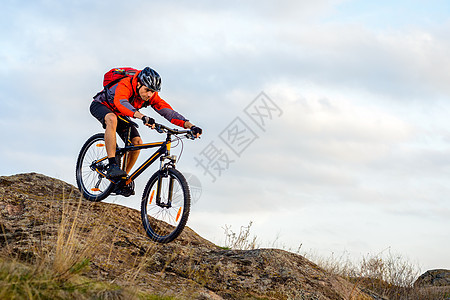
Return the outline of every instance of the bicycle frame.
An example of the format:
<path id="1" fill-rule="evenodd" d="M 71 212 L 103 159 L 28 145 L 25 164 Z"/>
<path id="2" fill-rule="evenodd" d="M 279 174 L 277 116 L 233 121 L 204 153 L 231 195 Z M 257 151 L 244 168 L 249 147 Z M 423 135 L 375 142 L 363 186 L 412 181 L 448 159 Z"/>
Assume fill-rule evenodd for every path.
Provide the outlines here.
<path id="1" fill-rule="evenodd" d="M 121 179 L 119 180 L 107 179 L 114 184 L 121 184 L 128 185 L 133 181 L 160 157 L 161 159 L 160 170 L 164 169 L 162 163 L 165 159 L 170 159 L 169 165 L 175 167 L 176 156 L 170 156 L 170 152 L 172 139 L 172 135 L 179 134 L 187 134 L 191 131 L 187 130 L 181 131 L 168 128 L 160 124 L 156 124 L 156 130 L 161 133 L 166 132 L 166 140 L 159 142 L 149 143 L 138 145 L 133 145 L 130 139 L 131 126 L 138 126 L 130 120 L 125 120 L 121 118 L 121 119 L 130 124 L 130 125 L 124 147 L 116 149 L 116 154 L 123 155 L 123 170 L 127 164 L 128 157 L 128 153 L 132 151 L 140 150 L 159 147 L 149 158 L 130 175 L 125 180 Z M 173 184 L 173 178 L 170 179 L 169 184 L 169 195 L 167 204 L 160 204 L 161 176 L 158 181 L 158 186 L 156 198 L 158 205 L 170 207 L 171 203 Z M 106 178 L 105 174 L 98 170 L 97 164 L 107 159 L 107 157 L 104 157 L 92 163 L 91 168 L 97 172 L 102 177 Z"/>
<path id="2" fill-rule="evenodd" d="M 171 135 L 169 132 L 167 135 L 166 141 L 162 142 L 157 142 L 138 145 L 133 145 L 128 140 L 124 147 L 117 150 L 117 154 L 122 155 L 120 154 L 127 155 L 131 151 L 160 147 L 150 157 L 130 175 L 128 177 L 125 184 L 128 184 L 135 179 L 159 158 L 162 157 L 170 157 L 171 139 Z M 123 166 L 126 166 L 127 160 L 128 159 L 124 159 Z"/>
<path id="3" fill-rule="evenodd" d="M 148 172 L 143 176 L 148 177 L 141 199 L 141 217 L 143 226 L 150 239 L 159 243 L 167 243 L 172 241 L 180 235 L 185 227 L 190 213 L 191 197 L 189 185 L 184 175 L 176 168 L 178 160 L 176 154 L 181 156 L 183 152 L 184 140 L 194 140 L 200 137 L 195 130 L 170 128 L 156 123 L 151 128 L 164 135 L 154 141 L 140 145 L 132 144 L 137 141 L 141 142 L 140 138 L 131 139 L 136 124 L 129 119 L 118 132 L 125 143 L 119 142 L 120 146 L 114 142 L 110 144 L 115 148 L 109 148 L 111 138 L 103 133 L 97 133 L 88 138 L 81 148 L 76 162 L 76 181 L 79 189 L 85 199 L 94 202 L 102 201 L 111 195 L 129 197 L 134 195 L 138 176 L 142 175 L 156 160 L 160 160 L 159 166 L 152 168 L 150 177 Z M 130 162 L 134 162 L 140 150 L 150 149 L 141 154 L 139 162 L 130 170 Z M 115 174 L 118 167 L 128 170 L 128 174 L 120 172 L 124 175 L 120 177 L 108 176 Z M 182 146 L 174 150 L 180 150 L 171 154 L 171 148 Z M 109 152 L 111 158 L 107 157 Z"/>

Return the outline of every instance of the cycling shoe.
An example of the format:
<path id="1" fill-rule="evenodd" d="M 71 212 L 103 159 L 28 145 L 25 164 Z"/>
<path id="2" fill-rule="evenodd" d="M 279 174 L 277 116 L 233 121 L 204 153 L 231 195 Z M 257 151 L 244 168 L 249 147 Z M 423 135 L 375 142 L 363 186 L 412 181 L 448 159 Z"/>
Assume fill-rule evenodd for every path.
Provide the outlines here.
<path id="1" fill-rule="evenodd" d="M 111 178 L 126 177 L 127 175 L 127 173 L 121 169 L 120 168 L 117 164 L 113 164 L 108 166 L 106 174 L 106 178 L 110 179 Z"/>

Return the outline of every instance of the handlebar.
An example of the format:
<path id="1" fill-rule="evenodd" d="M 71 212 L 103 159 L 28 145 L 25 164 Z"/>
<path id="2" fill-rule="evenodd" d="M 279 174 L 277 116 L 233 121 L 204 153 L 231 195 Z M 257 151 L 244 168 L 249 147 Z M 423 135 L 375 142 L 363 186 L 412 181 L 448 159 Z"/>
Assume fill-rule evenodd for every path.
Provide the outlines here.
<path id="1" fill-rule="evenodd" d="M 155 123 L 155 130 L 159 133 L 165 133 L 177 135 L 182 134 L 186 134 L 186 137 L 193 140 L 195 139 L 195 137 L 192 133 L 191 130 L 179 130 L 174 128 L 170 128 L 158 123 Z"/>
<path id="2" fill-rule="evenodd" d="M 186 137 L 193 140 L 195 139 L 195 137 L 192 133 L 191 130 L 180 130 L 172 128 L 170 128 L 158 123 L 155 123 L 155 130 L 159 133 L 167 133 L 177 135 L 182 134 L 186 134 Z M 130 117 L 124 116 L 117 116 L 125 122 L 137 128 L 140 126 L 131 120 Z"/>

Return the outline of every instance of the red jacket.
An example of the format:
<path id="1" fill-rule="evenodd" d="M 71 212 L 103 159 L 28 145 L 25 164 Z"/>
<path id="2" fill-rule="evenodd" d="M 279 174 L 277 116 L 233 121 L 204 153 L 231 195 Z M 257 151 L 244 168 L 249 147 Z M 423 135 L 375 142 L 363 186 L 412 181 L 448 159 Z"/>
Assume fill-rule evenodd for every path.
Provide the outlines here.
<path id="1" fill-rule="evenodd" d="M 137 76 L 139 73 L 138 71 L 131 80 L 128 77 L 123 79 L 116 85 L 110 88 L 110 92 L 115 94 L 113 101 L 102 98 L 101 102 L 109 107 L 118 115 L 123 115 L 133 117 L 134 113 L 142 107 L 146 107 L 150 105 L 153 109 L 172 123 L 176 125 L 184 128 L 184 125 L 187 120 L 180 114 L 172 109 L 172 107 L 159 96 L 158 92 L 155 92 L 148 102 L 146 102 L 137 94 L 137 85 L 138 81 Z"/>

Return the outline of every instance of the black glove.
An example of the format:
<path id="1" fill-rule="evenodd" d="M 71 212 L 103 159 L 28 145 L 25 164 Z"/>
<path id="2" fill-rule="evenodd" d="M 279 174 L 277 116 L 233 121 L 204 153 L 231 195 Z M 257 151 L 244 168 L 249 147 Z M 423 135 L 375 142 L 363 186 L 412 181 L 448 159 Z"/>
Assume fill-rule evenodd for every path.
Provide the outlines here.
<path id="1" fill-rule="evenodd" d="M 196 138 L 198 133 L 199 134 L 201 135 L 202 134 L 202 130 L 201 128 L 196 126 L 192 126 L 190 129 L 192 133 Z"/>
<path id="2" fill-rule="evenodd" d="M 145 117 L 142 117 L 142 122 L 143 120 L 144 125 L 153 125 L 155 124 L 155 120 L 152 118 L 147 116 L 143 116 Z"/>

